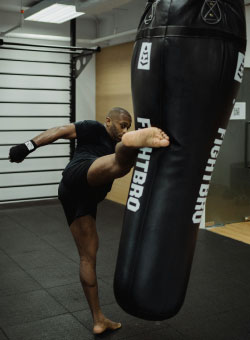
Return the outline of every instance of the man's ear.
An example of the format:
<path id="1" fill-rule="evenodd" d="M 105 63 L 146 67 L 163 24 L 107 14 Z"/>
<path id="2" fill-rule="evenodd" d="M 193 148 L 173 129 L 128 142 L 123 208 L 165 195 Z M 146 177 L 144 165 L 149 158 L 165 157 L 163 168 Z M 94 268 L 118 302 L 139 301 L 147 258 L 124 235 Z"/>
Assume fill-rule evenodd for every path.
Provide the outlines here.
<path id="1" fill-rule="evenodd" d="M 106 117 L 106 125 L 108 128 L 111 124 L 111 118 L 110 117 Z"/>

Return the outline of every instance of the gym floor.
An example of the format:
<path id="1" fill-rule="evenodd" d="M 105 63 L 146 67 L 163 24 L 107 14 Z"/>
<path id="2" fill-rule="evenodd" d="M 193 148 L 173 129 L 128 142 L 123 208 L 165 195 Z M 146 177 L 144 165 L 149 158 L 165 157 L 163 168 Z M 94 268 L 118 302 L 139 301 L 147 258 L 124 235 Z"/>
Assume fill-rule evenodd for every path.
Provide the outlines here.
<path id="1" fill-rule="evenodd" d="M 112 284 L 124 207 L 106 200 L 99 206 L 97 223 L 100 239 L 100 245 L 97 269 L 99 280 L 100 298 L 105 314 L 116 321 L 122 322 L 123 326 L 119 331 L 94 338 L 91 332 L 92 325 L 90 313 L 79 282 L 78 273 L 78 255 L 60 205 L 57 201 L 28 205 L 0 206 L 0 340 L 85 340 L 99 338 L 111 339 L 152 340 L 250 340 L 250 245 L 246 244 L 200 229 L 187 295 L 183 308 L 177 316 L 163 322 L 149 322 L 135 318 L 122 311 L 116 303 L 113 295 Z"/>

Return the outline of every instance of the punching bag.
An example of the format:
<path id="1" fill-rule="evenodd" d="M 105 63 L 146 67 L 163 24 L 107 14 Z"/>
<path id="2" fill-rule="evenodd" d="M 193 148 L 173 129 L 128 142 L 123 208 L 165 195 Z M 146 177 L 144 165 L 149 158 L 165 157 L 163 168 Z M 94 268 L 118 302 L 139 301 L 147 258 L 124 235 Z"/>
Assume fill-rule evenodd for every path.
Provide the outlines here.
<path id="1" fill-rule="evenodd" d="M 185 296 L 198 232 L 215 163 L 225 135 L 226 129 L 243 75 L 246 44 L 246 30 L 243 0 L 155 0 L 147 3 L 137 34 L 132 60 L 132 89 L 136 128 L 139 129 L 151 126 L 159 127 L 167 133 L 170 138 L 170 147 L 157 149 L 145 148 L 139 150 L 135 166 L 126 207 L 114 280 L 114 291 L 117 302 L 129 314 L 148 320 L 163 320 L 174 316 L 182 306 Z"/>

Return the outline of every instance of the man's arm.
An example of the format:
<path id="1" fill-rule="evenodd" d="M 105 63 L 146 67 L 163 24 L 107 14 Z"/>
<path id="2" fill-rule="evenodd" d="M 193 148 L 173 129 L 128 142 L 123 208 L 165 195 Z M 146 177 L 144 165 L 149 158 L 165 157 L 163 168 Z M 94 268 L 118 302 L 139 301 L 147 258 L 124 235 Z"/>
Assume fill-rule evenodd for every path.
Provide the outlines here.
<path id="1" fill-rule="evenodd" d="M 38 147 L 50 144 L 59 139 L 72 139 L 76 138 L 76 131 L 75 126 L 73 123 L 68 125 L 52 128 L 47 130 L 32 139 L 35 143 L 37 147 Z"/>
<path id="2" fill-rule="evenodd" d="M 19 163 L 23 161 L 29 153 L 33 152 L 38 147 L 50 144 L 59 139 L 72 139 L 76 138 L 76 131 L 74 123 L 68 125 L 52 128 L 47 130 L 42 133 L 26 143 L 20 144 L 11 148 L 9 152 L 9 158 L 10 162 L 14 162 Z"/>

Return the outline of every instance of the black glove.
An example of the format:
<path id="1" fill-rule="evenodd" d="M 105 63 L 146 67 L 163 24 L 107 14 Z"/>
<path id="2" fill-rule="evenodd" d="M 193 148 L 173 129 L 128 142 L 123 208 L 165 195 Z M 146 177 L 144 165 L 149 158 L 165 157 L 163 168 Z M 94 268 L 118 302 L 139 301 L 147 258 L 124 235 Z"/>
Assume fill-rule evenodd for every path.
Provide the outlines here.
<path id="1" fill-rule="evenodd" d="M 25 143 L 21 144 L 20 144 L 11 148 L 9 152 L 9 158 L 10 162 L 14 162 L 19 163 L 23 161 L 29 153 L 33 152 L 37 147 L 36 143 L 32 140 L 29 141 Z"/>

